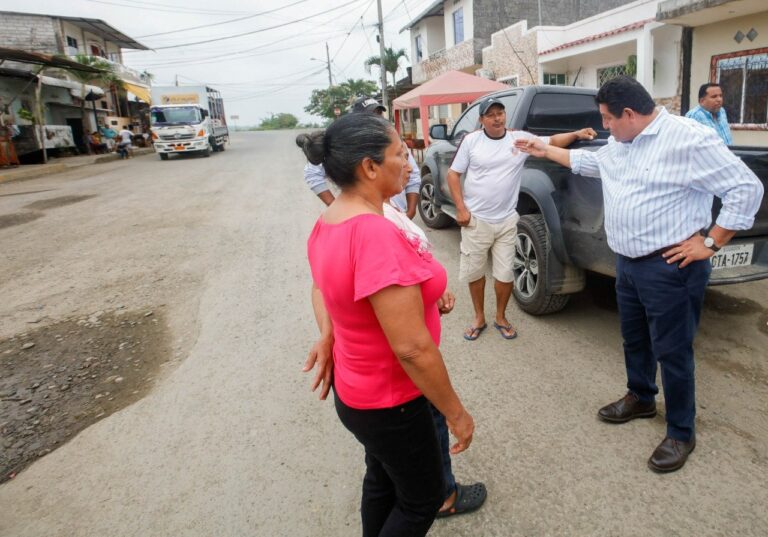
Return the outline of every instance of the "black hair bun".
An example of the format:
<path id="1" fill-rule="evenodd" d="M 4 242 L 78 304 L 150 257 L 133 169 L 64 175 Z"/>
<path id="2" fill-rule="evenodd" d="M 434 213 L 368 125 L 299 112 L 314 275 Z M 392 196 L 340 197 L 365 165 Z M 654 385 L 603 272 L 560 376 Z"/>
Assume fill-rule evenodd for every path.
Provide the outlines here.
<path id="1" fill-rule="evenodd" d="M 324 146 L 323 144 L 325 133 L 324 131 L 316 131 L 309 134 L 302 133 L 297 136 L 295 141 L 297 146 L 301 148 L 309 162 L 315 165 L 322 164 L 324 159 Z"/>

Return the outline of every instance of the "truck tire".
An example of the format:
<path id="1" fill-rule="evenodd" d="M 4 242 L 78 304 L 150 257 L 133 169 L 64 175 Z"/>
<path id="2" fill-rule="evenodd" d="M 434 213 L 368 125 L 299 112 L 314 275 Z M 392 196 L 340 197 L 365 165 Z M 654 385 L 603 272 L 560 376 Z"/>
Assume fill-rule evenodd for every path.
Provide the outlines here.
<path id="1" fill-rule="evenodd" d="M 454 221 L 450 216 L 442 212 L 436 205 L 434 200 L 435 194 L 435 186 L 431 174 L 427 173 L 422 176 L 419 194 L 418 211 L 422 219 L 427 226 L 434 229 L 441 229 L 450 226 Z"/>
<path id="2" fill-rule="evenodd" d="M 167 153 L 160 153 L 159 155 L 161 160 L 168 160 L 169 156 Z"/>
<path id="3" fill-rule="evenodd" d="M 521 217 L 518 226 L 515 253 L 513 260 L 514 287 L 513 294 L 516 301 L 522 310 L 533 315 L 543 315 L 552 313 L 562 310 L 569 300 L 570 294 L 548 294 L 546 290 L 548 286 L 545 280 L 547 272 L 547 255 L 550 239 L 543 215 L 537 214 L 529 214 Z"/>
<path id="4" fill-rule="evenodd" d="M 207 158 L 210 157 L 211 149 L 210 145 L 203 150 L 201 151 L 201 155 L 203 158 Z"/>
<path id="5" fill-rule="evenodd" d="M 225 145 L 227 145 L 223 142 L 219 145 L 218 146 L 218 151 L 221 152 L 225 151 Z"/>

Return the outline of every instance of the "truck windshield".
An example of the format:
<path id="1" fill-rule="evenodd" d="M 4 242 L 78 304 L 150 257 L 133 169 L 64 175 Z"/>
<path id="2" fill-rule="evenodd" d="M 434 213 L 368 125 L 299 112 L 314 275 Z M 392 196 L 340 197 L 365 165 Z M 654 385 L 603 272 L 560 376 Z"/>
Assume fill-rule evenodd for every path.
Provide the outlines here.
<path id="1" fill-rule="evenodd" d="M 198 107 L 188 107 L 151 108 L 151 125 L 168 125 L 191 124 L 196 124 L 202 121 Z"/>

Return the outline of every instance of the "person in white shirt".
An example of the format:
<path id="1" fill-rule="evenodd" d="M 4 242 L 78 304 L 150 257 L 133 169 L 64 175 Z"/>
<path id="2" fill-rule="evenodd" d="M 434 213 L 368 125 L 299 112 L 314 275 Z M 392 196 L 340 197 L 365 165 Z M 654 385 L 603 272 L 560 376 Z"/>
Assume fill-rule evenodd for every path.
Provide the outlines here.
<path id="1" fill-rule="evenodd" d="M 125 127 L 117 134 L 121 141 L 118 144 L 118 151 L 121 158 L 130 158 L 130 152 L 132 148 L 132 139 L 133 133 Z"/>
<path id="2" fill-rule="evenodd" d="M 514 339 L 518 334 L 506 317 L 506 309 L 513 290 L 513 272 L 512 268 L 519 216 L 516 210 L 523 166 L 528 154 L 515 149 L 515 141 L 536 138 L 533 134 L 521 131 L 508 131 L 506 127 L 506 114 L 504 104 L 494 97 L 487 97 L 479 106 L 481 129 L 464 136 L 447 174 L 447 182 L 457 210 L 457 222 L 461 228 L 460 280 L 468 282 L 474 309 L 474 322 L 464 331 L 464 339 L 475 341 L 487 326 L 484 309 L 485 278 L 489 251 L 492 258 L 492 273 L 495 280 L 496 310 L 494 325 L 504 339 Z M 579 131 L 541 138 L 543 142 L 563 147 L 579 139 L 593 139 L 597 134 L 592 128 L 586 128 Z M 460 181 L 460 174 L 466 174 L 463 186 Z"/>
<path id="3" fill-rule="evenodd" d="M 417 163 L 408 150 L 408 159 L 411 170 L 405 189 L 391 200 L 394 206 L 406 214 L 411 219 L 415 217 L 418 200 L 421 178 Z M 304 169 L 304 180 L 310 188 L 326 206 L 331 204 L 335 198 L 326 178 L 325 170 L 322 164 L 316 165 L 308 162 Z M 369 113 L 382 116 L 387 109 L 373 98 L 365 97 L 359 97 L 350 108 L 350 113 Z"/>
<path id="4" fill-rule="evenodd" d="M 607 144 L 596 151 L 568 150 L 552 147 L 539 140 L 520 142 L 518 148 L 570 167 L 576 175 L 601 178 L 604 202 L 604 224 L 609 246 L 617 255 L 616 288 L 624 350 L 628 392 L 624 397 L 598 410 L 599 419 L 612 423 L 623 423 L 636 419 L 656 416 L 656 370 L 660 363 L 665 403 L 666 435 L 647 462 L 655 472 L 671 472 L 683 467 L 696 445 L 695 426 L 695 387 L 693 342 L 712 265 L 709 258 L 730 241 L 736 231 L 750 229 L 765 191 L 757 176 L 722 142 L 716 131 L 693 120 L 672 115 L 658 108 L 644 87 L 630 77 L 621 76 L 604 83 L 596 97 L 604 124 L 612 135 Z M 714 195 L 723 200 L 716 224 L 710 227 Z"/>

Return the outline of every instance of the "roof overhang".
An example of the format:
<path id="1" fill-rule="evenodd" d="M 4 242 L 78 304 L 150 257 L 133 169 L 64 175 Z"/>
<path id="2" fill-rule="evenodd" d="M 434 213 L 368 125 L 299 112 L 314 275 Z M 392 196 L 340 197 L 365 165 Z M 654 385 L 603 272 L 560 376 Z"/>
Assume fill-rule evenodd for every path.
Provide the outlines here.
<path id="1" fill-rule="evenodd" d="M 39 65 L 47 67 L 55 67 L 92 73 L 102 73 L 101 69 L 82 64 L 75 61 L 56 56 L 28 51 L 0 47 L 0 60 L 14 61 L 15 62 Z"/>
<path id="2" fill-rule="evenodd" d="M 443 16 L 444 14 L 443 6 L 444 0 L 436 0 L 424 11 L 400 30 L 399 33 L 403 32 L 410 29 L 415 26 L 424 19 L 430 17 L 439 16 Z"/>
<path id="3" fill-rule="evenodd" d="M 122 48 L 140 50 L 150 50 L 149 48 L 121 32 L 104 21 L 99 19 L 94 19 L 79 17 L 74 17 L 54 16 L 54 17 L 67 22 L 89 32 L 97 35 L 116 44 Z"/>
<path id="4" fill-rule="evenodd" d="M 694 27 L 706 25 L 730 19 L 746 16 L 766 11 L 765 0 L 665 0 L 658 5 L 656 20 L 663 23 Z"/>

